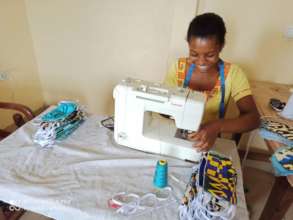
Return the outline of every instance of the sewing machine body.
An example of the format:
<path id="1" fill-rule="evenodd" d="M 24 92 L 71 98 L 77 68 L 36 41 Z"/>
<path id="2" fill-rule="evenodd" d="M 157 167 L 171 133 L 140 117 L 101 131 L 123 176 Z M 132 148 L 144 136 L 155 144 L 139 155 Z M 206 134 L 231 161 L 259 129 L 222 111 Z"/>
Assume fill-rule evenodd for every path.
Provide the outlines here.
<path id="1" fill-rule="evenodd" d="M 128 78 L 116 86 L 113 93 L 115 101 L 114 139 L 117 143 L 128 147 L 147 152 L 161 154 L 187 160 L 198 161 L 200 158 L 200 153 L 195 150 L 192 146 L 192 142 L 174 136 L 178 128 L 191 131 L 197 131 L 200 125 L 204 111 L 205 101 L 205 96 L 201 93 L 181 88 L 170 88 L 158 83 L 153 83 L 145 81 Z M 172 116 L 174 120 L 163 117 L 156 113 Z"/>

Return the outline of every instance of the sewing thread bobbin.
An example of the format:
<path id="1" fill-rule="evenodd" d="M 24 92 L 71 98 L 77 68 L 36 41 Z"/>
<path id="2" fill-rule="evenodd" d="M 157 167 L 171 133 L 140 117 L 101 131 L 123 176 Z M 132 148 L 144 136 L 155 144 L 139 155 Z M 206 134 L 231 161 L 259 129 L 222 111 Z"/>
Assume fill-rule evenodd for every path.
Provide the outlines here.
<path id="1" fill-rule="evenodd" d="M 168 165 L 167 160 L 159 160 L 156 165 L 156 168 L 153 181 L 154 186 L 158 188 L 163 188 L 167 186 L 168 184 Z"/>

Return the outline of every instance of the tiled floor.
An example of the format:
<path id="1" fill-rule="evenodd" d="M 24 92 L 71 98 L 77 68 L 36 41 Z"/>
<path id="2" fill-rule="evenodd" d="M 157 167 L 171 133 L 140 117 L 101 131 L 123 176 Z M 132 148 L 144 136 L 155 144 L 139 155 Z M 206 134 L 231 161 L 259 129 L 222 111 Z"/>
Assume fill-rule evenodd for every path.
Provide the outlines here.
<path id="1" fill-rule="evenodd" d="M 245 187 L 247 191 L 246 195 L 247 203 L 250 214 L 250 220 L 258 220 L 260 216 L 262 210 L 269 195 L 272 185 L 274 181 L 274 177 L 272 173 L 271 167 L 269 163 L 264 163 L 252 161 L 247 160 L 245 167 L 243 171 Z M 21 218 L 21 220 L 50 220 L 47 218 L 30 212 L 26 212 Z M 293 220 L 293 204 L 288 212 L 283 220 Z"/>

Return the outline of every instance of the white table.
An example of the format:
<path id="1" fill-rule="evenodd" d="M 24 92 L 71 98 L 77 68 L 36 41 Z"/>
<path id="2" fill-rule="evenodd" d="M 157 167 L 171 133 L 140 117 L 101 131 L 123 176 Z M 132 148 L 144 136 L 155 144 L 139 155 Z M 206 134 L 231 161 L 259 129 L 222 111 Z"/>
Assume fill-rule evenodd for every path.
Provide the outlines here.
<path id="1" fill-rule="evenodd" d="M 164 158 L 168 160 L 169 168 L 169 173 L 183 182 L 177 182 L 169 177 L 169 184 L 173 189 L 174 195 L 180 200 L 185 189 L 185 185 L 189 178 L 192 164 L 180 160 L 157 155 L 153 155 L 116 145 L 112 136 L 112 132 L 99 126 L 99 121 L 104 117 L 98 116 L 90 116 L 73 134 L 64 141 L 57 143 L 50 149 L 42 149 L 32 141 L 32 137 L 37 129 L 37 124 L 33 121 L 26 124 L 4 140 L 0 142 L 0 199 L 11 204 L 60 220 L 81 219 L 79 220 L 123 219 L 127 217 L 116 214 L 115 210 L 108 208 L 107 202 L 115 193 L 123 191 L 140 194 L 144 194 L 153 190 L 152 180 L 157 160 Z M 238 183 L 237 187 L 238 199 L 238 207 L 235 219 L 248 219 L 244 194 L 242 186 L 242 175 L 238 156 L 235 144 L 231 140 L 219 139 L 216 144 L 216 150 L 232 157 L 234 164 L 238 171 Z M 174 203 L 169 206 L 156 210 L 139 217 L 139 219 L 178 219 L 178 204 Z"/>

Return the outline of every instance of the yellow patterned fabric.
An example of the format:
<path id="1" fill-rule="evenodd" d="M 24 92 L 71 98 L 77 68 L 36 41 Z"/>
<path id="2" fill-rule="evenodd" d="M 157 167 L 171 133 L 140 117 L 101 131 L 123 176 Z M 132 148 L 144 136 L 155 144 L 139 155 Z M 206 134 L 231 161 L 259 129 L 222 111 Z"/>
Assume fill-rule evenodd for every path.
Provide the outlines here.
<path id="1" fill-rule="evenodd" d="M 207 161 L 205 169 L 204 188 L 207 192 L 211 193 L 214 196 L 218 198 L 222 198 L 228 201 L 232 204 L 236 204 L 237 200 L 236 199 L 236 183 L 237 175 L 236 170 L 232 167 L 232 163 L 230 159 L 215 154 L 209 153 L 207 157 Z"/>
<path id="2" fill-rule="evenodd" d="M 290 141 L 293 141 L 293 127 L 283 123 L 272 120 L 266 119 L 261 121 L 261 128 L 263 128 L 269 131 L 277 134 L 285 138 Z"/>
<path id="3" fill-rule="evenodd" d="M 226 107 L 231 97 L 233 98 L 235 102 L 246 96 L 251 95 L 251 90 L 246 76 L 242 70 L 237 65 L 224 62 L 225 82 L 225 107 Z M 183 87 L 184 80 L 189 66 L 187 62 L 187 58 L 180 58 L 172 64 L 165 78 L 164 83 L 169 86 L 174 87 Z M 219 107 L 221 99 L 220 84 L 220 76 L 214 88 L 210 91 L 204 91 L 207 95 L 207 101 L 204 115 L 203 119 L 203 123 L 218 119 L 219 111 Z"/>
<path id="4" fill-rule="evenodd" d="M 181 220 L 186 219 L 233 219 L 236 210 L 237 202 L 237 195 L 236 191 L 237 179 L 237 173 L 232 163 L 231 159 L 214 151 L 210 151 L 205 153 L 204 153 L 199 164 L 193 166 L 189 182 L 187 185 L 186 190 L 181 202 L 179 214 Z"/>
<path id="5" fill-rule="evenodd" d="M 293 171 L 293 147 L 283 147 L 283 148 L 274 154 L 274 155 L 279 163 L 286 169 L 290 171 Z"/>

